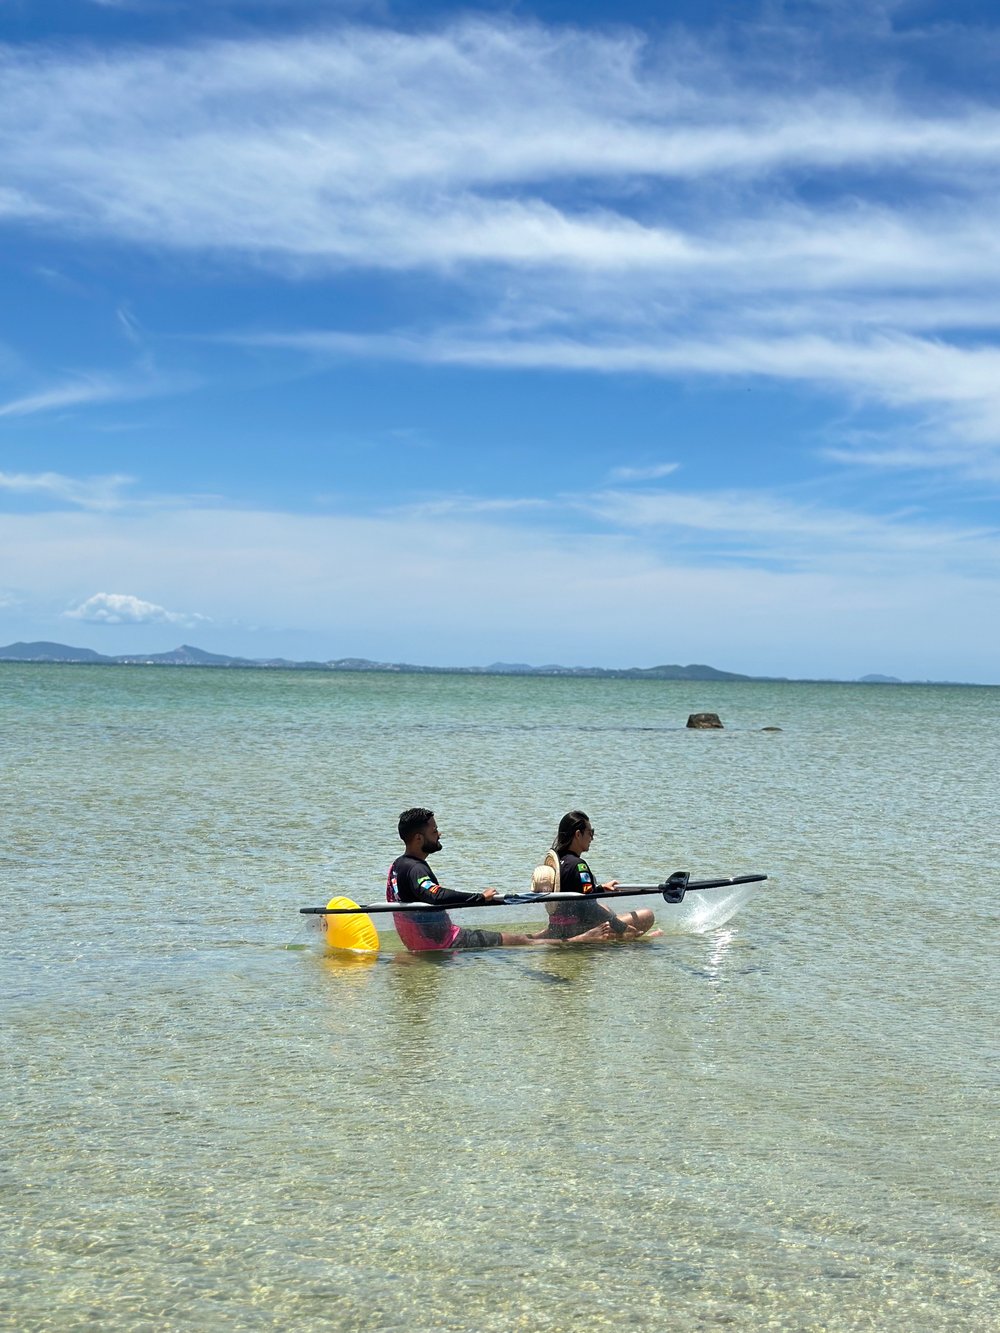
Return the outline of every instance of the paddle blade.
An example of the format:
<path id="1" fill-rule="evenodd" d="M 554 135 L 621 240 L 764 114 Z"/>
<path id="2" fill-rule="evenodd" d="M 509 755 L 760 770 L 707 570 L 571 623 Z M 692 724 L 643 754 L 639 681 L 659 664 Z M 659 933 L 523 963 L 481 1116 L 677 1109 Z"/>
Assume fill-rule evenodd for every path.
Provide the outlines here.
<path id="1" fill-rule="evenodd" d="M 665 902 L 673 904 L 679 904 L 683 902 L 690 877 L 689 872 L 679 872 L 672 873 L 662 887 L 662 896 Z"/>
<path id="2" fill-rule="evenodd" d="M 355 952 L 378 953 L 380 946 L 379 935 L 370 917 L 361 913 L 354 915 L 322 916 L 325 942 L 328 948 Z M 343 896 L 332 898 L 326 905 L 331 909 L 357 908 L 357 904 Z"/>

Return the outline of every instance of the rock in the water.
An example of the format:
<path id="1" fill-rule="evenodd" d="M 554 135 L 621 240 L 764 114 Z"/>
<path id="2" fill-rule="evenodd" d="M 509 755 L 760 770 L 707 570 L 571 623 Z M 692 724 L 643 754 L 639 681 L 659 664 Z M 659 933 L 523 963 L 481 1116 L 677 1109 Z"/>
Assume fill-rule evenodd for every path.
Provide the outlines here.
<path id="1" fill-rule="evenodd" d="M 690 714 L 687 723 L 687 727 L 691 729 L 722 729 L 723 725 L 718 715 L 712 712 L 704 712 Z"/>
<path id="2" fill-rule="evenodd" d="M 783 730 L 780 727 L 771 725 L 772 726 L 766 726 L 760 729 L 765 732 L 779 732 Z"/>

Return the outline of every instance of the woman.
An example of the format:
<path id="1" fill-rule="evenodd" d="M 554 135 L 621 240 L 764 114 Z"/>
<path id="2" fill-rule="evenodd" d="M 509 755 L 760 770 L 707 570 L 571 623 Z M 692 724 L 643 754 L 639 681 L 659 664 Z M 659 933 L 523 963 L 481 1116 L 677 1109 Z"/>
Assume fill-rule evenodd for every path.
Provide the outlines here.
<path id="1" fill-rule="evenodd" d="M 588 816 L 579 809 L 567 813 L 560 821 L 556 838 L 545 862 L 555 871 L 555 891 L 587 894 L 599 889 L 613 890 L 617 888 L 618 880 L 599 885 L 584 857 L 593 842 L 594 830 Z M 630 940 L 647 933 L 654 924 L 654 913 L 644 908 L 617 915 L 608 909 L 602 900 L 583 900 L 564 900 L 548 905 L 549 923 L 541 938 L 570 938 L 607 923 L 610 936 Z"/>

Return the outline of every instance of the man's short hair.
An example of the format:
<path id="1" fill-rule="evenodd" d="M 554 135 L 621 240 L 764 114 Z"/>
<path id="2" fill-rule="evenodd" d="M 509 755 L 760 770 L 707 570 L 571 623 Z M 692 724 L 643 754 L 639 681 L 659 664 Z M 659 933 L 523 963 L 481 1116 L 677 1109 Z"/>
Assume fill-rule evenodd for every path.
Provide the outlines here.
<path id="1" fill-rule="evenodd" d="M 405 843 L 434 817 L 434 811 L 425 808 L 415 807 L 405 811 L 400 815 L 398 823 L 398 833 L 401 840 Z"/>

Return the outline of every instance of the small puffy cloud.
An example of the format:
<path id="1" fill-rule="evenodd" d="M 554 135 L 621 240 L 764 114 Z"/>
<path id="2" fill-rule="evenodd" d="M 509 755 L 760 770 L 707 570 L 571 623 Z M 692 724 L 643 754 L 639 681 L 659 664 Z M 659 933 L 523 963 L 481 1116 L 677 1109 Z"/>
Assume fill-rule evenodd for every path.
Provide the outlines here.
<path id="1" fill-rule="evenodd" d="M 163 607 L 131 595 L 101 592 L 94 595 L 75 608 L 64 613 L 65 617 L 97 624 L 172 624 L 190 626 L 207 622 L 209 618 L 196 613 L 172 612 Z"/>

